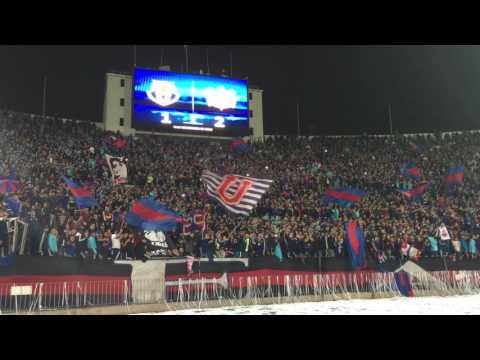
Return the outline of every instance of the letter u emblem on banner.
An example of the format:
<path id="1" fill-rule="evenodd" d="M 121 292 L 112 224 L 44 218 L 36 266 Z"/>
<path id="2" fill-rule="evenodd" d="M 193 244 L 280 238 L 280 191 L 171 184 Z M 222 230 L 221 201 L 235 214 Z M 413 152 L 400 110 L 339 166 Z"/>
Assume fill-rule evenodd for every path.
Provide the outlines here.
<path id="1" fill-rule="evenodd" d="M 229 205 L 238 205 L 245 195 L 249 188 L 253 185 L 252 181 L 245 179 L 240 180 L 237 176 L 227 175 L 219 185 L 217 188 L 218 195 L 221 197 L 222 201 Z M 227 190 L 236 183 L 240 184 L 234 194 L 227 193 Z"/>

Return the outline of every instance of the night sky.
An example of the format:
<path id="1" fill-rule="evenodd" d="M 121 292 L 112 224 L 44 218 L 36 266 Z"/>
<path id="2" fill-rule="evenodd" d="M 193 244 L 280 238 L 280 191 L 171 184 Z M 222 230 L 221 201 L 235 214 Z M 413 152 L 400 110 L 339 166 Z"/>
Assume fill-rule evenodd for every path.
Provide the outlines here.
<path id="1" fill-rule="evenodd" d="M 405 132 L 449 130 L 480 129 L 480 46 L 428 46 L 424 45 L 364 46 L 308 45 L 296 46 L 260 45 L 208 46 L 211 72 L 219 74 L 223 68 L 229 71 L 230 58 L 228 53 L 233 52 L 233 76 L 237 78 L 249 78 L 250 83 L 264 89 L 264 110 L 265 132 L 269 134 L 292 134 L 296 132 L 296 99 L 300 98 L 301 133 L 316 134 L 388 133 L 388 104 L 391 104 L 394 130 Z M 26 112 L 41 113 L 42 103 L 43 76 L 48 75 L 47 114 L 99 122 L 102 118 L 105 74 L 107 70 L 131 71 L 133 64 L 133 47 L 124 45 L 106 46 L 99 45 L 91 46 L 0 46 L 0 107 Z M 183 45 L 137 45 L 137 66 L 156 67 L 162 63 L 172 65 L 172 70 L 179 71 L 186 66 Z M 206 69 L 206 45 L 190 45 L 190 70 Z"/>

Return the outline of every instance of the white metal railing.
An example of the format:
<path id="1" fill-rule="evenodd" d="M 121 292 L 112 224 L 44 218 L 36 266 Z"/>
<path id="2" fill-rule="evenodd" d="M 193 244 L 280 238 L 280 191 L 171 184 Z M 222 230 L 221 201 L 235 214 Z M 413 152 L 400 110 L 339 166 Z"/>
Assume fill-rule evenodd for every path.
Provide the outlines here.
<path id="1" fill-rule="evenodd" d="M 61 282 L 27 283 L 0 283 L 0 309 L 2 314 L 37 313 L 41 311 L 117 305 L 176 303 L 186 308 L 199 306 L 206 301 L 213 301 L 228 306 L 247 302 L 253 304 L 257 303 L 260 299 L 269 298 L 276 302 L 289 302 L 304 301 L 305 297 L 319 301 L 327 299 L 349 299 L 357 297 L 370 298 L 400 296 L 399 291 L 395 282 L 394 273 L 352 272 L 351 273 L 278 275 L 237 276 L 233 273 L 214 279 L 200 278 L 196 279 L 188 278 L 165 282 L 154 280 L 125 280 Z M 442 296 L 480 293 L 480 271 L 444 271 L 440 272 L 411 274 L 412 286 L 415 296 L 437 295 Z"/>

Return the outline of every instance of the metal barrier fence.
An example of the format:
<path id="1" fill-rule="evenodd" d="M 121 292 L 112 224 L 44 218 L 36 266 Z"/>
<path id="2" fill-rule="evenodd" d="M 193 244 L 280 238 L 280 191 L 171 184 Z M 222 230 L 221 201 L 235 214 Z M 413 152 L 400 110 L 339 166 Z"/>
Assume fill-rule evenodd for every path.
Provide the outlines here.
<path id="1" fill-rule="evenodd" d="M 268 298 L 281 303 L 286 298 L 291 302 L 301 301 L 307 296 L 319 301 L 327 299 L 349 299 L 361 296 L 375 298 L 400 296 L 393 273 L 357 273 L 320 274 L 273 276 L 247 276 L 227 278 L 226 274 L 220 279 L 180 279 L 176 281 L 159 284 L 158 280 L 129 280 L 70 282 L 55 282 L 28 284 L 0 284 L 0 310 L 2 314 L 35 314 L 43 311 L 117 305 L 125 306 L 136 304 L 176 303 L 187 307 L 194 307 L 206 301 L 214 301 L 220 305 L 230 306 L 240 304 L 244 304 L 246 300 L 253 304 L 258 300 Z M 455 272 L 445 271 L 440 272 L 412 274 L 412 286 L 415 296 L 444 296 L 480 293 L 480 272 L 472 271 Z"/>

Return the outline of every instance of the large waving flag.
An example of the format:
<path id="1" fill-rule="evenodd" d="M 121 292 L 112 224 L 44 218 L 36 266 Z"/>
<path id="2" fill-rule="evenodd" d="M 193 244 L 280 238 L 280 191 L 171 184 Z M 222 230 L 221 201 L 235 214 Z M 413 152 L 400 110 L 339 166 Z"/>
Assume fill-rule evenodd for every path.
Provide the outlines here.
<path id="1" fill-rule="evenodd" d="M 126 217 L 127 224 L 144 230 L 145 231 L 163 231 L 163 232 L 175 230 L 177 227 L 177 223 L 181 223 L 184 219 L 182 217 L 162 204 L 154 200 L 145 198 L 135 202 Z"/>
<path id="2" fill-rule="evenodd" d="M 419 167 L 417 167 L 415 163 L 411 162 L 406 164 L 401 168 L 401 174 L 406 177 L 413 178 L 417 180 L 419 180 L 420 179 L 422 175 L 421 170 Z"/>
<path id="3" fill-rule="evenodd" d="M 358 203 L 366 193 L 358 189 L 352 188 L 343 188 L 339 189 L 328 189 L 324 194 L 323 198 L 325 202 L 332 202 L 340 205 L 344 207 L 349 207 L 354 204 Z"/>
<path id="4" fill-rule="evenodd" d="M 207 194 L 216 200 L 229 211 L 237 214 L 248 215 L 258 203 L 264 194 L 272 184 L 273 180 L 252 178 L 236 175 L 230 175 L 221 176 L 209 171 L 203 171 L 201 179 L 207 186 Z"/>
<path id="5" fill-rule="evenodd" d="M 352 267 L 356 270 L 362 269 L 366 267 L 365 246 L 365 241 L 362 230 L 356 221 L 349 221 L 345 223 L 346 240 L 347 250 L 349 254 L 351 261 Z"/>
<path id="6" fill-rule="evenodd" d="M 426 182 L 425 182 L 410 190 L 400 190 L 400 191 L 406 198 L 410 200 L 418 198 L 426 192 L 427 192 L 430 186 L 430 183 Z"/>
<path id="7" fill-rule="evenodd" d="M 75 199 L 77 205 L 79 209 L 90 208 L 98 205 L 98 204 L 92 192 L 88 189 L 79 185 L 65 176 L 62 177 L 65 182 L 69 191 L 71 192 Z"/>
<path id="8" fill-rule="evenodd" d="M 414 295 L 411 282 L 411 278 L 409 274 L 406 272 L 402 270 L 403 271 L 396 272 L 394 275 L 396 285 L 401 294 L 406 297 L 413 297 Z"/>
<path id="9" fill-rule="evenodd" d="M 230 150 L 234 152 L 241 153 L 242 153 L 248 150 L 248 144 L 242 139 L 234 139 L 230 144 Z"/>
<path id="10" fill-rule="evenodd" d="M 465 171 L 463 166 L 459 166 L 459 167 L 450 168 L 448 171 L 447 175 L 444 180 L 448 184 L 454 184 L 461 183 L 464 181 Z"/>

